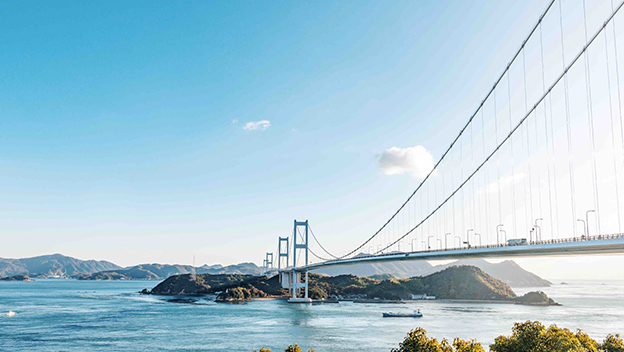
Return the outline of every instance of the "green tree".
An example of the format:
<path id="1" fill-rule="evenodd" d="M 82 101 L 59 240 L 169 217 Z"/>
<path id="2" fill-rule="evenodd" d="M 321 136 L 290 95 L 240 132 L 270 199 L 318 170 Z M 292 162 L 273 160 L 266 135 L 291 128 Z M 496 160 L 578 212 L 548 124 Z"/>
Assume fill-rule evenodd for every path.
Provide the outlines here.
<path id="1" fill-rule="evenodd" d="M 292 345 L 291 345 L 283 352 L 305 352 L 296 344 Z M 314 352 L 314 349 L 311 349 L 311 350 L 307 352 Z"/>
<path id="2" fill-rule="evenodd" d="M 485 352 L 485 351 L 481 343 L 476 342 L 476 340 L 472 340 L 468 341 L 457 338 L 455 338 L 453 342 L 453 346 L 457 352 Z"/>
<path id="3" fill-rule="evenodd" d="M 523 323 L 516 323 L 512 329 L 513 334 L 508 337 L 504 336 L 500 336 L 495 339 L 495 343 L 490 346 L 491 352 L 624 352 L 624 343 L 618 335 L 608 335 L 601 345 L 580 330 L 577 330 L 576 334 L 568 329 L 562 328 L 552 325 L 547 329 L 541 323 L 537 322 L 528 321 Z"/>
<path id="4" fill-rule="evenodd" d="M 287 348 L 286 348 L 285 352 L 305 352 L 296 344 L 292 345 L 291 345 Z M 255 350 L 252 352 L 273 352 L 272 350 L 262 347 L 259 351 Z M 312 349 L 307 352 L 315 352 L 314 349 Z"/>
<path id="5" fill-rule="evenodd" d="M 445 339 L 439 342 L 434 338 L 427 338 L 425 329 L 418 328 L 408 333 L 404 341 L 400 344 L 398 349 L 393 349 L 392 352 L 485 352 L 485 351 L 482 345 L 474 340 L 467 341 L 457 338 L 455 338 L 452 345 Z"/>
<path id="6" fill-rule="evenodd" d="M 624 342 L 620 336 L 621 335 L 615 334 L 617 335 L 613 335 L 609 334 L 603 342 L 601 346 L 601 347 L 604 352 L 624 352 Z"/>
<path id="7" fill-rule="evenodd" d="M 599 352 L 600 350 L 600 346 L 595 340 L 591 339 L 588 335 L 584 333 L 579 329 L 578 331 L 577 329 L 576 337 L 581 344 L 587 351 L 592 352 Z"/>
<path id="8" fill-rule="evenodd" d="M 440 343 L 434 338 L 428 338 L 424 329 L 420 327 L 409 332 L 404 341 L 400 343 L 398 349 L 392 349 L 392 352 L 452 352 L 452 347 L 448 343 L 448 341 L 444 340 Z"/>

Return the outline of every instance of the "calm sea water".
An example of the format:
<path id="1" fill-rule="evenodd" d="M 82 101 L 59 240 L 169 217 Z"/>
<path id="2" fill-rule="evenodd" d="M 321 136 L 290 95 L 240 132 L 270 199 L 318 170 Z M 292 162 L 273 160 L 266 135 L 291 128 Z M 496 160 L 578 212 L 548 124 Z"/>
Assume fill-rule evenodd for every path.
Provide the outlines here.
<path id="1" fill-rule="evenodd" d="M 491 343 L 496 336 L 503 334 L 509 335 L 513 323 L 530 319 L 575 329 L 580 328 L 600 341 L 609 333 L 624 333 L 624 282 L 573 282 L 544 289 L 547 294 L 564 305 L 560 307 L 533 307 L 503 304 L 480 304 L 429 302 L 416 304 L 349 304 L 295 305 L 280 301 L 257 301 L 240 304 L 216 304 L 208 300 L 200 300 L 194 304 L 169 302 L 167 297 L 138 295 L 137 290 L 154 287 L 158 282 L 142 281 L 105 281 L 39 280 L 34 282 L 0 282 L 0 314 L 12 310 L 17 314 L 12 317 L 0 316 L 0 351 L 250 351 L 265 346 L 278 351 L 295 342 L 306 348 L 314 347 L 318 352 L 367 351 L 388 351 L 399 343 L 410 329 L 421 326 L 436 338 L 475 338 L 484 343 Z M 383 311 L 411 311 L 419 307 L 426 316 L 422 318 L 381 318 Z M 528 290 L 515 289 L 520 294 Z"/>

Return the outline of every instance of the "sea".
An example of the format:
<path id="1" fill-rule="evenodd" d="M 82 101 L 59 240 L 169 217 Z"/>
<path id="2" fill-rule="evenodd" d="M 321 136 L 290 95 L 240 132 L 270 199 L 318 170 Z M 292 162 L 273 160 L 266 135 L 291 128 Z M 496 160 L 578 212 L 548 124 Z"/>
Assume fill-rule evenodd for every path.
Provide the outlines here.
<path id="1" fill-rule="evenodd" d="M 138 294 L 139 289 L 155 287 L 158 281 L 85 281 L 54 279 L 42 279 L 32 282 L 0 282 L 0 351 L 219 351 L 251 352 L 263 346 L 281 352 L 289 345 L 297 343 L 306 350 L 312 348 L 317 352 L 369 351 L 382 352 L 398 347 L 408 331 L 418 327 L 424 328 L 430 337 L 475 339 L 489 346 L 498 335 L 510 335 L 514 323 L 535 319 L 547 325 L 554 324 L 574 330 L 580 328 L 598 341 L 610 334 L 624 334 L 624 281 L 569 281 L 541 289 L 562 306 L 541 307 L 488 303 L 467 303 L 434 301 L 399 304 L 366 304 L 347 302 L 335 304 L 290 304 L 281 300 L 252 301 L 238 304 L 215 303 L 210 298 L 192 299 Z M 424 318 L 382 318 L 382 312 L 410 312 L 420 308 Z M 514 288 L 517 295 L 538 289 Z M 6 316 L 9 311 L 16 312 L 13 316 Z"/>

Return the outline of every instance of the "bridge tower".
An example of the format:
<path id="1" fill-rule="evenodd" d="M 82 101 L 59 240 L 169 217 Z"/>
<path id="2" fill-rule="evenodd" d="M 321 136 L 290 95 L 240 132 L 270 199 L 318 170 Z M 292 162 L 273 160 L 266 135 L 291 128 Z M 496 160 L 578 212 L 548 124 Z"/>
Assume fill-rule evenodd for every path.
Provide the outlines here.
<path id="1" fill-rule="evenodd" d="M 279 271 L 282 267 L 282 258 L 285 258 L 285 263 L 284 268 L 288 267 L 289 255 L 289 238 L 287 237 L 279 237 L 278 250 L 278 260 L 277 265 Z M 281 246 L 284 241 L 285 243 L 284 247 Z"/>
<path id="2" fill-rule="evenodd" d="M 267 273 L 273 270 L 274 269 L 273 264 L 273 253 L 271 252 L 267 252 L 265 258 L 264 262 L 265 266 L 265 272 Z"/>
<path id="3" fill-rule="evenodd" d="M 303 272 L 295 270 L 297 263 L 297 256 L 298 250 L 304 250 L 304 264 L 306 267 L 309 263 L 308 252 L 308 237 L 309 231 L 308 220 L 302 222 L 300 221 L 294 220 L 293 239 L 293 268 L 291 276 L 292 290 L 292 297 L 288 302 L 295 303 L 304 303 L 311 302 L 311 300 L 308 296 L 308 271 L 306 270 Z M 304 227 L 305 229 L 303 234 L 301 234 L 302 238 L 299 244 L 297 240 L 299 231 L 299 227 Z M 303 297 L 299 297 L 301 288 L 304 288 Z M 305 273 L 304 281 L 302 283 L 302 274 Z"/>

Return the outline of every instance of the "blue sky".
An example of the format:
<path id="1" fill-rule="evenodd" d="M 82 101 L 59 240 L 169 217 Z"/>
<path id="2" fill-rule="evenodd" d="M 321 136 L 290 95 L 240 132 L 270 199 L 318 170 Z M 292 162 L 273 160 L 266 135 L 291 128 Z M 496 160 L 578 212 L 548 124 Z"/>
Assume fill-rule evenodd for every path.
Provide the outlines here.
<path id="1" fill-rule="evenodd" d="M 0 56 L 0 231 L 0 257 L 22 257 L 57 252 L 82 258 L 107 259 L 125 266 L 145 262 L 190 263 L 195 255 L 198 263 L 260 262 L 265 251 L 274 251 L 278 237 L 290 233 L 293 219 L 309 219 L 316 233 L 333 249 L 346 251 L 377 229 L 414 188 L 419 180 L 407 174 L 386 176 L 378 166 L 379 154 L 392 147 L 405 148 L 423 144 L 436 160 L 491 86 L 548 3 L 544 1 L 468 2 L 464 1 L 220 2 L 68 2 L 46 3 L 25 1 L 0 4 L 0 42 L 4 44 Z M 248 122 L 268 121 L 269 126 L 253 130 L 243 129 Z"/>

